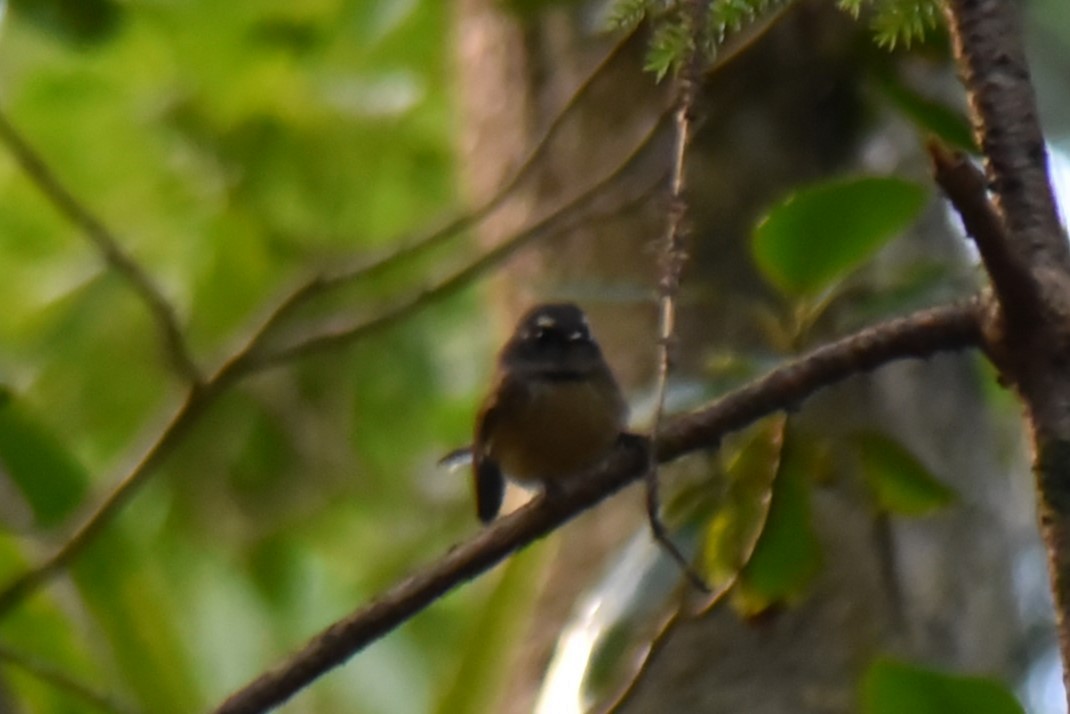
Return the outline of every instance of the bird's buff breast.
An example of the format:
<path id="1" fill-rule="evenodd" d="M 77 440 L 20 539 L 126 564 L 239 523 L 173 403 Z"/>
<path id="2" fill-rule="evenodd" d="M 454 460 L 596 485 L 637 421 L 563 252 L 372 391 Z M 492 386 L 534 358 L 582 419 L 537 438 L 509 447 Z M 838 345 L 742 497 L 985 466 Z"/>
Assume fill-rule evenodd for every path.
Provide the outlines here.
<path id="1" fill-rule="evenodd" d="M 610 449 L 624 427 L 624 410 L 615 387 L 605 394 L 588 381 L 566 381 L 540 384 L 529 390 L 520 408 L 508 410 L 509 415 L 496 429 L 489 451 L 506 475 L 519 482 L 550 482 L 565 478 L 597 463 Z"/>

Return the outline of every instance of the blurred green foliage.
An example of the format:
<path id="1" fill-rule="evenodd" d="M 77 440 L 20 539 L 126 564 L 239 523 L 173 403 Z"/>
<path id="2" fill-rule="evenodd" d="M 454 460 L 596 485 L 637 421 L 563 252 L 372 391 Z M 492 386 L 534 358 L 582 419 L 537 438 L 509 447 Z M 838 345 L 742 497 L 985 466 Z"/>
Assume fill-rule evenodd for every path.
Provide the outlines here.
<path id="1" fill-rule="evenodd" d="M 879 509 L 898 515 L 916 516 L 927 515 L 951 504 L 955 498 L 954 491 L 938 480 L 918 459 L 899 443 L 887 435 L 875 432 L 865 432 L 856 435 L 854 440 L 859 452 L 862 472 L 872 490 Z"/>
<path id="2" fill-rule="evenodd" d="M 422 228 L 456 207 L 446 4 L 424 0 L 93 2 L 11 2 L 0 35 L 0 82 L 7 114 L 71 192 L 106 224 L 173 302 L 200 366 L 210 371 L 293 283 L 318 271 L 386 252 L 400 235 Z M 471 340 L 474 293 L 466 292 L 362 344 L 271 371 L 240 385 L 207 412 L 136 499 L 65 576 L 0 622 L 0 641 L 29 657 L 52 663 L 138 710 L 158 714 L 202 710 L 391 582 L 475 528 L 464 478 L 436 471 L 435 456 L 466 438 L 489 347 Z M 136 296 L 4 153 L 0 152 L 0 382 L 6 385 L 0 410 L 0 470 L 11 481 L 0 540 L 0 578 L 9 578 L 50 550 L 135 459 L 176 405 L 183 385 L 168 369 L 154 323 Z M 458 650 L 495 585 L 493 578 L 450 596 L 287 706 L 284 711 L 428 712 L 453 680 Z M 324 302 L 294 323 L 357 319 L 421 288 L 436 263 L 426 259 Z M 3 690 L 26 712 L 82 712 L 87 703 L 0 663 Z"/>
<path id="3" fill-rule="evenodd" d="M 905 711 L 914 714 L 1023 714 L 1024 710 L 1009 691 L 996 681 L 981 677 L 970 677 L 946 674 L 890 659 L 879 659 L 870 666 L 862 681 L 862 714 L 898 714 Z"/>
<path id="4" fill-rule="evenodd" d="M 828 290 L 841 278 L 856 269 L 891 239 L 902 233 L 917 217 L 926 202 L 926 191 L 921 186 L 898 178 L 864 177 L 823 182 L 797 190 L 771 210 L 755 230 L 751 247 L 756 263 L 768 281 L 787 295 L 797 298 L 816 297 Z"/>

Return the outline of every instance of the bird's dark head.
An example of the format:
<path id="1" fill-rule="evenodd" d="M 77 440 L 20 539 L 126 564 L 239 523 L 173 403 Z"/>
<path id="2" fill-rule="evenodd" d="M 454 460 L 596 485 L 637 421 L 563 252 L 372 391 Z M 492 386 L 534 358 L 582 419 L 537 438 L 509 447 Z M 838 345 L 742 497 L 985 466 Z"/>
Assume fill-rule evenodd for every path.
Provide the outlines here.
<path id="1" fill-rule="evenodd" d="M 500 361 L 503 368 L 522 374 L 547 379 L 583 379 L 605 367 L 599 347 L 592 337 L 586 317 L 580 308 L 572 303 L 549 303 L 534 306 L 521 318 L 512 337 L 502 350 Z"/>

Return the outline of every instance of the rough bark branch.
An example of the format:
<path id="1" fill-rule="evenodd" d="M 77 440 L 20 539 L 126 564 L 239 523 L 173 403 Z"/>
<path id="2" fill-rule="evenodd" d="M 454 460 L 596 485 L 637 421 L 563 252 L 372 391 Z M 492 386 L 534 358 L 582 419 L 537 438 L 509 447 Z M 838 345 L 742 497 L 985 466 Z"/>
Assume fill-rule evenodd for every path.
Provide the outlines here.
<path id="1" fill-rule="evenodd" d="M 960 72 L 968 93 L 974 125 L 985 160 L 989 184 L 1012 241 L 1012 250 L 1025 265 L 1041 261 L 1070 270 L 1070 248 L 1059 237 L 1061 233 L 1047 171 L 1047 153 L 1037 114 L 1035 97 L 1022 41 L 1018 3 L 1001 0 L 952 0 L 947 4 Z"/>
<path id="2" fill-rule="evenodd" d="M 962 152 L 951 152 L 935 141 L 930 141 L 927 147 L 931 158 L 934 178 L 958 213 L 968 234 L 974 241 L 995 287 L 1000 304 L 1013 307 L 1011 312 L 1037 315 L 1041 308 L 1039 299 L 1029 267 L 1014 255 L 1000 216 L 988 197 L 985 176 Z"/>
<path id="3" fill-rule="evenodd" d="M 644 438 L 627 439 L 595 470 L 566 483 L 553 499 L 537 498 L 527 506 L 495 522 L 468 541 L 448 550 L 447 554 L 316 635 L 283 663 L 263 674 L 233 694 L 215 710 L 216 714 L 254 714 L 276 706 L 434 602 L 438 597 L 489 568 L 640 477 L 647 471 L 649 447 Z M 726 433 L 742 428 L 775 411 L 796 409 L 804 399 L 823 387 L 894 360 L 926 357 L 938 352 L 961 349 L 981 344 L 977 300 L 941 307 L 883 323 L 814 350 L 702 408 L 665 423 L 654 448 L 658 462 L 666 462 L 693 451 L 716 446 Z"/>
<path id="4" fill-rule="evenodd" d="M 1020 31 L 1019 4 L 1005 0 L 950 0 L 947 8 L 958 61 L 970 101 L 974 124 L 986 161 L 986 171 L 994 205 L 1006 234 L 1003 247 L 981 253 L 991 278 L 996 302 L 984 329 L 988 349 L 1007 382 L 1014 384 L 1025 405 L 1031 429 L 1041 534 L 1046 545 L 1068 701 L 1070 707 L 1070 367 L 1070 249 L 1058 219 L 1047 170 L 1047 156 Z"/>

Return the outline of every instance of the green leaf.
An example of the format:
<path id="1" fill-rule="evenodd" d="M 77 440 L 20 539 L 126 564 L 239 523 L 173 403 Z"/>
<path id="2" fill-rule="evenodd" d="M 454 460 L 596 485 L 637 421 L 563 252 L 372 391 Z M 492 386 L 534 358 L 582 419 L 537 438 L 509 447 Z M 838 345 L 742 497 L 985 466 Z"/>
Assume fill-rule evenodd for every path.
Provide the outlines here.
<path id="1" fill-rule="evenodd" d="M 925 97 L 891 75 L 876 77 L 876 85 L 879 90 L 896 108 L 921 129 L 938 137 L 951 146 L 976 155 L 979 150 L 974 138 L 971 126 L 966 116 L 937 101 Z"/>
<path id="2" fill-rule="evenodd" d="M 1004 686 L 992 679 L 944 674 L 888 659 L 879 659 L 870 667 L 863 680 L 862 691 L 862 714 L 997 714 L 1024 714 L 1024 709 Z"/>
<path id="3" fill-rule="evenodd" d="M 0 465 L 26 500 L 38 524 L 47 527 L 60 521 L 81 503 L 86 494 L 89 478 L 84 468 L 66 447 L 58 436 L 11 393 L 0 387 Z"/>
<path id="4" fill-rule="evenodd" d="M 723 476 L 726 487 L 720 506 L 703 526 L 702 554 L 698 564 L 701 574 L 714 592 L 719 591 L 724 584 L 736 576 L 753 553 L 769 513 L 773 483 L 780 466 L 784 430 L 786 419 L 782 414 L 763 421 L 748 433 L 748 439 L 725 469 Z"/>
<path id="5" fill-rule="evenodd" d="M 771 210 L 758 226 L 752 239 L 752 252 L 759 269 L 770 282 L 789 296 L 813 296 L 828 288 L 842 277 L 860 266 L 891 238 L 909 226 L 926 203 L 926 190 L 918 184 L 894 178 L 867 177 L 824 182 L 801 189 Z"/>
<path id="6" fill-rule="evenodd" d="M 883 434 L 867 432 L 856 435 L 854 440 L 859 449 L 863 473 L 874 492 L 879 507 L 883 510 L 902 515 L 915 516 L 927 515 L 950 504 L 955 498 L 954 491 L 940 481 L 912 454 L 898 442 Z"/>
<path id="7" fill-rule="evenodd" d="M 781 601 L 788 600 L 801 594 L 819 570 L 821 561 L 820 545 L 812 526 L 809 498 L 811 485 L 808 474 L 812 464 L 805 451 L 786 434 L 779 470 L 775 478 L 769 512 L 759 539 L 733 593 L 733 605 L 744 614 L 754 615 Z"/>

